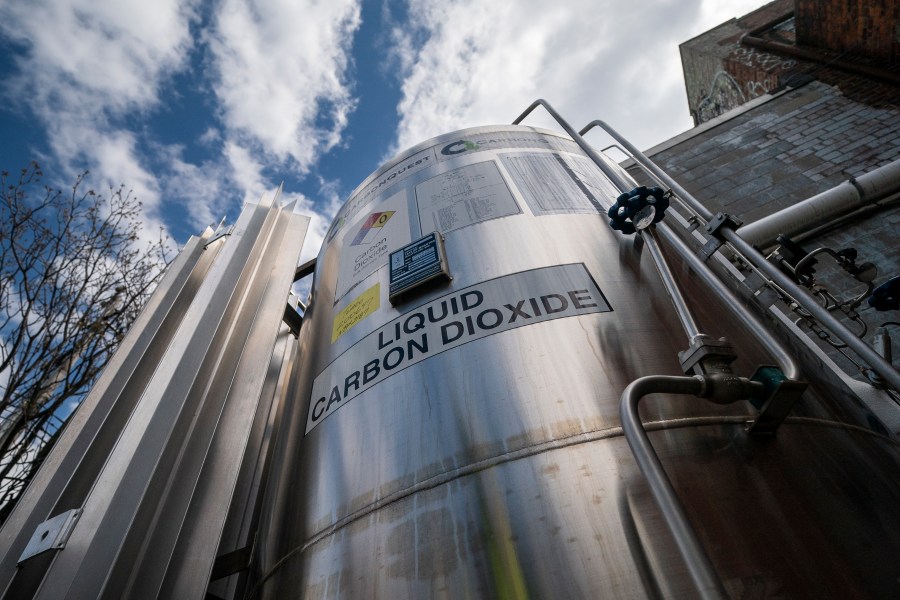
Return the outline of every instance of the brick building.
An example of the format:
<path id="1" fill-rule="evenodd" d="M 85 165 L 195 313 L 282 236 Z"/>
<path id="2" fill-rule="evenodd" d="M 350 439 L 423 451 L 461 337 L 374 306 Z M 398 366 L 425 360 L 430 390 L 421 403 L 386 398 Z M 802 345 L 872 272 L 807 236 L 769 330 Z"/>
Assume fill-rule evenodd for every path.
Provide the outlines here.
<path id="1" fill-rule="evenodd" d="M 859 253 L 855 263 L 872 262 L 877 268 L 876 285 L 900 274 L 900 207 L 897 202 L 900 189 L 900 0 L 873 2 L 838 0 L 776 0 L 745 16 L 727 22 L 680 45 L 689 106 L 696 127 L 649 150 L 645 153 L 711 209 L 737 215 L 748 225 L 818 195 L 836 195 L 832 188 L 866 188 L 865 181 L 878 176 L 877 189 L 825 218 L 783 231 L 807 251 L 825 247 L 837 252 L 851 247 Z M 866 286 L 840 267 L 830 255 L 818 256 L 811 291 L 824 289 L 840 301 L 858 296 Z M 852 324 L 870 343 L 879 324 L 900 319 L 897 311 L 876 311 L 864 301 L 855 308 L 847 301 L 834 314 L 850 311 Z M 858 367 L 837 348 L 821 342 L 823 349 L 850 374 L 860 375 Z M 773 250 L 774 235 L 765 240 L 753 240 L 762 249 Z M 900 328 L 893 328 L 894 346 L 900 348 Z M 648 182 L 633 164 L 627 168 L 640 180 Z"/>

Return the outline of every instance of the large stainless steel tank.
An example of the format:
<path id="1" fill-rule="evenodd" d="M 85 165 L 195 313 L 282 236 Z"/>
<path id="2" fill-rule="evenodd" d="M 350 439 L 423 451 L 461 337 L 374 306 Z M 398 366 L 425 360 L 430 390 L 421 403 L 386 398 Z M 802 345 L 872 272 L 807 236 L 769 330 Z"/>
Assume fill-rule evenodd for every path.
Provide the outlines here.
<path id="1" fill-rule="evenodd" d="M 621 433 L 618 410 L 621 391 L 634 379 L 649 374 L 680 374 L 677 353 L 687 345 L 648 257 L 607 226 L 604 210 L 619 192 L 570 139 L 542 129 L 510 126 L 467 129 L 425 142 L 394 159 L 360 185 L 337 215 L 319 256 L 311 300 L 300 338 L 300 363 L 276 451 L 263 520 L 255 595 L 267 598 L 561 597 L 692 597 L 695 590 Z M 812 388 L 773 440 L 748 439 L 742 425 L 754 411 L 744 402 L 724 407 L 693 398 L 655 395 L 641 407 L 652 440 L 727 591 L 735 597 L 897 597 L 900 593 L 900 534 L 897 444 L 852 400 Z M 442 232 L 452 281 L 432 286 L 394 306 L 388 301 L 389 253 L 433 231 Z M 765 358 L 714 300 L 693 294 L 704 327 L 713 335 L 727 335 L 742 356 L 735 369 L 746 375 Z"/>

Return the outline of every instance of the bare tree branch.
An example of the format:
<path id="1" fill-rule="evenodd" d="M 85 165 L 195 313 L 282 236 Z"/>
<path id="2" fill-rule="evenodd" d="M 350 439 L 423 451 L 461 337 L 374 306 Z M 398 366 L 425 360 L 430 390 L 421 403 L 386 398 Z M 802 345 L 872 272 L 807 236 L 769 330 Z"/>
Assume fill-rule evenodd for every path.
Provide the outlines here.
<path id="1" fill-rule="evenodd" d="M 89 390 L 150 295 L 165 268 L 168 245 L 166 238 L 148 246 L 139 242 L 141 205 L 124 187 L 111 188 L 106 196 L 86 188 L 86 173 L 77 177 L 69 193 L 42 185 L 42 173 L 37 163 L 32 163 L 12 179 L 6 171 L 0 174 L 0 391 L 0 523 L 35 472 L 64 421 Z"/>

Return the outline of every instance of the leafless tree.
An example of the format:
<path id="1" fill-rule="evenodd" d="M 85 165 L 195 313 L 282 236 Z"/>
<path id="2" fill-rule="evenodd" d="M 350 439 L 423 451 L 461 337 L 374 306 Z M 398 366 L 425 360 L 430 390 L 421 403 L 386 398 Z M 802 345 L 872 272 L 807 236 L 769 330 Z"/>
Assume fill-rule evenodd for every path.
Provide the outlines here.
<path id="1" fill-rule="evenodd" d="M 123 187 L 111 188 L 106 196 L 88 189 L 82 173 L 68 192 L 43 185 L 41 168 L 34 162 L 14 177 L 5 172 L 0 175 L 0 378 L 0 522 L 4 521 L 65 423 L 90 388 L 152 292 L 166 265 L 166 240 L 148 244 L 141 240 L 141 204 Z"/>

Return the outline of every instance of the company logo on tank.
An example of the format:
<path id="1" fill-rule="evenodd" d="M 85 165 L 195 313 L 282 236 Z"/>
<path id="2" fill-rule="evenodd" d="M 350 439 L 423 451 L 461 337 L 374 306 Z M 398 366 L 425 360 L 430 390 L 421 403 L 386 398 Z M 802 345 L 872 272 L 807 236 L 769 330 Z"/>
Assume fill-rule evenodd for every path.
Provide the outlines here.
<path id="1" fill-rule="evenodd" d="M 448 160 L 463 153 L 490 150 L 518 148 L 540 148 L 578 153 L 582 153 L 581 149 L 572 141 L 554 136 L 547 136 L 536 133 L 520 132 L 494 132 L 486 134 L 473 136 L 451 142 L 440 147 L 438 157 L 440 161 Z"/>
<path id="2" fill-rule="evenodd" d="M 417 308 L 383 326 L 362 339 L 339 356 L 314 379 L 306 430 L 307 434 L 327 417 L 361 393 L 393 375 L 434 355 L 499 332 L 550 320 L 613 310 L 583 264 L 579 263 L 530 270 L 493 279 L 453 292 Z"/>

